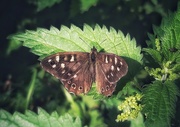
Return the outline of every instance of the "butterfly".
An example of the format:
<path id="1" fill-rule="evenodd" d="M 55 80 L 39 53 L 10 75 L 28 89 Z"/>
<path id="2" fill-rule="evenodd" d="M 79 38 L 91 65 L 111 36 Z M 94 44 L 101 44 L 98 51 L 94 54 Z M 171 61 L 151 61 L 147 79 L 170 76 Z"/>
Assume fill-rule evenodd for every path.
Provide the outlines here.
<path id="1" fill-rule="evenodd" d="M 60 80 L 68 91 L 76 95 L 83 94 L 81 93 L 85 94 L 89 92 L 94 81 L 96 84 L 97 91 L 105 96 L 111 96 L 115 89 L 117 83 L 121 78 L 127 74 L 128 70 L 128 66 L 124 59 L 119 56 L 116 55 L 111 53 L 98 52 L 96 48 L 94 47 L 93 46 L 90 53 L 86 52 L 60 52 L 49 56 L 43 59 L 40 63 L 43 69 Z"/>

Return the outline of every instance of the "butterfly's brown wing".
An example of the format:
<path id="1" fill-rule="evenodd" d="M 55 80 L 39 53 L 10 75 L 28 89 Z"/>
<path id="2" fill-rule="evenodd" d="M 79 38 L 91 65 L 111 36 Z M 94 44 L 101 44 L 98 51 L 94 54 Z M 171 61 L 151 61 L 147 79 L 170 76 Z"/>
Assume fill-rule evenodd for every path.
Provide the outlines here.
<path id="1" fill-rule="evenodd" d="M 41 66 L 48 72 L 57 78 L 62 82 L 67 90 L 71 93 L 73 93 L 77 95 L 82 93 L 86 93 L 90 90 L 92 83 L 93 79 L 92 78 L 92 73 L 88 71 L 90 67 L 89 60 L 89 53 L 75 52 L 67 52 L 63 53 L 58 53 L 45 58 L 41 62 Z"/>
<path id="2" fill-rule="evenodd" d="M 125 76 L 128 70 L 128 66 L 124 59 L 114 54 L 106 53 L 98 53 L 96 59 L 96 83 L 98 92 L 106 96 L 111 96 L 115 89 L 117 83 L 120 79 L 121 77 Z"/>
<path id="3" fill-rule="evenodd" d="M 90 73 L 89 69 L 90 65 L 89 67 L 90 64 L 87 63 L 90 61 L 86 61 L 79 69 L 76 74 L 72 77 L 68 79 L 61 79 L 61 83 L 62 81 L 65 87 L 70 93 L 74 93 L 74 94 L 78 95 L 82 93 L 86 94 L 91 88 L 92 82 L 93 80 L 92 73 Z"/>

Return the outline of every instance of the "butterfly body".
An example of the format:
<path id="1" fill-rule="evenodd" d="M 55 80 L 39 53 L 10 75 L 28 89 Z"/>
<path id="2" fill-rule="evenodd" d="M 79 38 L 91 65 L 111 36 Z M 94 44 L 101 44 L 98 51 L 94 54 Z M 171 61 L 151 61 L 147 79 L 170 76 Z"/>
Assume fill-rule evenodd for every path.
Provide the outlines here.
<path id="1" fill-rule="evenodd" d="M 97 52 L 96 48 L 93 47 L 90 53 L 82 52 L 63 52 L 57 53 L 48 57 L 47 57 L 41 61 L 41 66 L 48 72 L 60 80 L 68 91 L 77 95 L 84 93 L 86 94 L 91 88 L 93 82 L 95 82 L 96 83 L 97 91 L 102 94 L 106 96 L 111 96 L 114 91 L 118 80 L 126 74 L 128 70 L 128 66 L 124 60 L 120 57 L 114 54 Z"/>

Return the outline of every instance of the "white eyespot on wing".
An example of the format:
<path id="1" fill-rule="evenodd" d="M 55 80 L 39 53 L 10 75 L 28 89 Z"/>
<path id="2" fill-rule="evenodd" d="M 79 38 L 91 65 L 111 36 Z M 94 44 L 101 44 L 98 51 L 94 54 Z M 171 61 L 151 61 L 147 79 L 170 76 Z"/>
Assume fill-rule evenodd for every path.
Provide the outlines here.
<path id="1" fill-rule="evenodd" d="M 110 73 L 112 77 L 114 76 L 112 72 Z"/>
<path id="2" fill-rule="evenodd" d="M 117 59 L 116 56 L 114 62 L 115 60 L 115 64 L 117 64 Z"/>
<path id="3" fill-rule="evenodd" d="M 120 69 L 121 68 L 117 67 L 117 71 L 120 71 Z"/>
<path id="4" fill-rule="evenodd" d="M 48 62 L 50 63 L 52 60 L 53 59 L 49 59 Z"/>
<path id="5" fill-rule="evenodd" d="M 56 64 L 54 64 L 53 63 L 52 68 L 55 68 L 56 66 Z"/>
<path id="6" fill-rule="evenodd" d="M 63 63 L 61 63 L 61 68 L 65 68 L 65 64 Z"/>
<path id="7" fill-rule="evenodd" d="M 124 63 L 120 62 L 121 65 L 124 65 L 122 64 Z"/>
<path id="8" fill-rule="evenodd" d="M 75 61 L 74 60 L 74 55 L 72 55 L 70 61 L 71 62 Z"/>
<path id="9" fill-rule="evenodd" d="M 113 71 L 114 70 L 114 66 L 112 64 L 111 66 L 111 70 Z"/>
<path id="10" fill-rule="evenodd" d="M 69 76 L 71 76 L 71 73 L 66 74 Z"/>
<path id="11" fill-rule="evenodd" d="M 60 73 L 64 74 L 65 72 L 65 70 L 64 70 Z"/>
<path id="12" fill-rule="evenodd" d="M 75 78 L 77 77 L 77 74 L 76 74 L 72 77 Z"/>
<path id="13" fill-rule="evenodd" d="M 106 55 L 105 62 L 106 63 L 108 63 L 108 57 Z"/>
<path id="14" fill-rule="evenodd" d="M 58 63 L 60 59 L 59 60 L 59 56 L 56 56 L 55 58 Z"/>

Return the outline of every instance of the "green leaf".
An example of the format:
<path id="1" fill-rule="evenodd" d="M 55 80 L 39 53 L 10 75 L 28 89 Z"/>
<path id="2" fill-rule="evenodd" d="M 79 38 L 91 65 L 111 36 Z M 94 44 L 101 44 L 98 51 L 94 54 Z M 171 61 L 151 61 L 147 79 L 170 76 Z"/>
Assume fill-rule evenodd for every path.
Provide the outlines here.
<path id="1" fill-rule="evenodd" d="M 146 114 L 146 120 L 145 122 L 146 126 L 151 127 L 159 126 L 160 127 L 170 126 L 171 118 L 175 117 L 174 116 L 175 109 L 176 105 L 177 96 L 179 96 L 179 92 L 177 86 L 171 81 L 167 81 L 163 83 L 159 81 L 155 81 L 153 84 L 149 84 L 147 88 L 144 89 L 144 94 L 142 100 L 144 104 L 143 113 Z"/>
<path id="2" fill-rule="evenodd" d="M 79 118 L 76 118 L 75 120 L 68 114 L 63 115 L 65 116 L 60 116 L 56 113 L 58 112 L 54 112 L 50 115 L 42 109 L 40 108 L 38 108 L 38 114 L 36 114 L 31 111 L 26 110 L 25 114 L 22 114 L 18 112 L 16 112 L 12 115 L 6 111 L 4 110 L 0 110 L 0 125 L 4 127 L 10 127 L 8 126 L 15 127 L 22 127 L 26 126 L 33 127 L 50 127 L 48 126 L 55 127 L 82 127 L 81 122 Z"/>
<path id="3" fill-rule="evenodd" d="M 140 67 L 142 56 L 140 53 L 141 52 L 141 48 L 136 46 L 136 42 L 133 38 L 132 40 L 129 35 L 126 36 L 120 31 L 117 32 L 114 28 L 110 27 L 109 31 L 104 25 L 102 28 L 98 25 L 96 25 L 93 30 L 93 28 L 85 24 L 82 31 L 80 28 L 79 28 L 73 25 L 69 28 L 63 25 L 59 31 L 56 27 L 51 27 L 50 30 L 39 28 L 35 31 L 31 31 L 27 30 L 26 33 L 17 34 L 13 36 L 8 37 L 15 40 L 24 41 L 23 45 L 30 48 L 33 53 L 40 56 L 41 59 L 52 54 L 59 52 L 66 51 L 66 52 L 71 51 L 90 52 L 92 47 L 95 46 L 98 50 L 99 51 L 105 51 L 107 52 L 116 54 L 123 57 L 125 59 L 129 66 L 129 75 L 130 75 L 132 79 L 137 72 L 138 72 Z"/>
<path id="4" fill-rule="evenodd" d="M 41 11 L 46 8 L 48 7 L 52 7 L 54 4 L 59 3 L 63 0 L 40 0 L 32 1 L 34 0 L 29 0 L 29 2 L 35 4 L 37 7 L 37 11 Z"/>
<path id="5" fill-rule="evenodd" d="M 179 73 L 180 71 L 180 63 L 178 64 L 176 64 L 173 68 L 173 72 L 175 72 Z"/>
<path id="6" fill-rule="evenodd" d="M 6 55 L 8 55 L 13 51 L 17 50 L 18 49 L 22 46 L 22 43 L 21 42 L 16 40 L 17 41 L 12 41 L 12 39 L 9 43 L 9 45 L 6 51 Z"/>
<path id="7" fill-rule="evenodd" d="M 133 82 L 129 82 L 125 85 L 127 86 L 124 86 L 122 90 L 118 92 L 117 98 L 118 97 L 119 98 L 121 98 L 125 96 L 129 96 L 139 92 L 139 88 L 138 90 L 136 86 L 135 88 L 135 85 L 131 85 L 135 83 Z"/>
<path id="8" fill-rule="evenodd" d="M 99 0 L 80 0 L 81 4 L 81 12 L 87 11 L 91 6 L 96 5 Z"/>
<path id="9" fill-rule="evenodd" d="M 150 56 L 151 54 L 151 56 L 157 63 L 161 63 L 162 59 L 162 57 L 159 51 L 153 49 L 147 48 L 143 48 L 143 51 L 147 52 Z"/>

